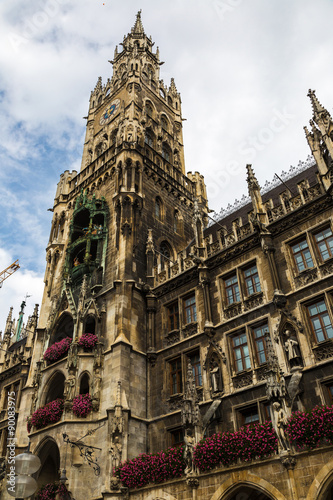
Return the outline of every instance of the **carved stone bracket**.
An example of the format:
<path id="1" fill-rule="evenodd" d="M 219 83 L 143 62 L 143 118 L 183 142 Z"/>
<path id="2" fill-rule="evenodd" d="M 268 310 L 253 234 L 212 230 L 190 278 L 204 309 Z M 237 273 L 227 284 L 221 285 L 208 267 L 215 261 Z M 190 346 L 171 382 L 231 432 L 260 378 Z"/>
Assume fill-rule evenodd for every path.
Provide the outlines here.
<path id="1" fill-rule="evenodd" d="M 197 489 L 199 486 L 199 481 L 196 477 L 190 476 L 186 478 L 186 482 L 189 487 L 193 489 Z"/>
<path id="2" fill-rule="evenodd" d="M 157 358 L 157 356 L 156 352 L 154 348 L 149 348 L 148 353 L 147 351 L 147 356 L 148 360 L 153 367 L 155 366 Z"/>
<path id="3" fill-rule="evenodd" d="M 294 456 L 287 454 L 289 455 L 282 455 L 280 458 L 281 462 L 286 469 L 289 470 L 293 470 L 295 467 L 296 463 L 296 459 Z"/>

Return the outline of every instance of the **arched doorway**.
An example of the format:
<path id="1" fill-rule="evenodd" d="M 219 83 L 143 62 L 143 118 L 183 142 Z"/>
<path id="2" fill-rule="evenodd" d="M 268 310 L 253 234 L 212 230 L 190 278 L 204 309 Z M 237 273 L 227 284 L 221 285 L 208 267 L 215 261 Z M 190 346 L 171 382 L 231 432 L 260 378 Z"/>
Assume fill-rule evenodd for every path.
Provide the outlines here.
<path id="1" fill-rule="evenodd" d="M 253 487 L 247 486 L 243 486 L 237 487 L 233 492 L 226 496 L 224 500 L 273 500 L 272 497 L 267 496 L 266 494 Z"/>
<path id="2" fill-rule="evenodd" d="M 44 404 L 46 404 L 57 399 L 63 399 L 64 392 L 65 376 L 60 372 L 55 372 L 48 381 L 43 392 L 44 394 Z"/>
<path id="3" fill-rule="evenodd" d="M 59 480 L 60 460 L 60 456 L 59 449 L 55 441 L 51 438 L 47 438 L 40 448 L 35 454 L 39 456 L 42 465 L 38 473 L 36 478 L 39 490 L 43 485 L 54 482 Z"/>
<path id="4" fill-rule="evenodd" d="M 320 499 L 318 500 L 333 500 L 333 482 L 331 482 L 331 483 L 328 487 L 324 488 L 324 490 L 321 496 L 317 497 Z"/>

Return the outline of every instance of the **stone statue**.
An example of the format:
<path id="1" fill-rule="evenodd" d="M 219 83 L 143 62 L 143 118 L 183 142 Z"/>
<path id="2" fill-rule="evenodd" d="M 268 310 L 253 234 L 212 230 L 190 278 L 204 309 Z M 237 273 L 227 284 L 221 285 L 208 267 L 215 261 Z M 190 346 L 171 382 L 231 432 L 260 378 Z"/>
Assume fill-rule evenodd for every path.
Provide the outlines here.
<path id="1" fill-rule="evenodd" d="M 298 343 L 297 341 L 291 338 L 291 333 L 289 329 L 284 332 L 287 339 L 285 342 L 285 349 L 287 352 L 289 362 L 292 359 L 297 358 L 299 357 L 297 349 Z"/>
<path id="2" fill-rule="evenodd" d="M 218 363 L 215 358 L 213 359 L 210 365 L 210 370 L 212 393 L 220 392 L 222 391 L 220 375 L 220 369 Z"/>
<path id="3" fill-rule="evenodd" d="M 64 399 L 67 400 L 72 400 L 74 396 L 75 392 L 75 388 L 76 380 L 73 370 L 69 370 L 69 375 L 65 381 L 64 388 Z"/>
<path id="4" fill-rule="evenodd" d="M 274 416 L 274 428 L 276 432 L 278 438 L 280 451 L 290 451 L 290 446 L 288 438 L 285 432 L 285 429 L 287 425 L 287 418 L 286 414 L 284 410 L 279 402 L 274 402 L 272 406 L 273 406 Z"/>
<path id="5" fill-rule="evenodd" d="M 68 353 L 67 366 L 68 369 L 75 369 L 77 366 L 78 346 L 77 342 L 73 342 L 71 345 Z"/>
<path id="6" fill-rule="evenodd" d="M 110 450 L 112 461 L 112 469 L 116 468 L 120 465 L 121 461 L 122 453 L 122 445 L 118 436 L 115 436 L 112 443 L 111 444 Z"/>
<path id="7" fill-rule="evenodd" d="M 184 441 L 185 441 L 184 459 L 185 459 L 186 466 L 185 470 L 185 474 L 191 474 L 193 471 L 193 455 L 195 443 L 195 439 L 190 429 L 188 429 L 185 435 Z"/>
<path id="8" fill-rule="evenodd" d="M 98 369 L 96 369 L 93 380 L 92 385 L 92 395 L 93 399 L 100 399 L 101 382 L 102 380 L 100 374 L 100 370 Z"/>

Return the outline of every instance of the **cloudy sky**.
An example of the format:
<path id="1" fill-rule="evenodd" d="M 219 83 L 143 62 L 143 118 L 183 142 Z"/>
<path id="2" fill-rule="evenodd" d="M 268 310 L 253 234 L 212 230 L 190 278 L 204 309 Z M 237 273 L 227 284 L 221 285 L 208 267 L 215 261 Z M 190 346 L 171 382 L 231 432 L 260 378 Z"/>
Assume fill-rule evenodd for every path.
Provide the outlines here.
<path id="1" fill-rule="evenodd" d="M 58 177 L 64 170 L 79 169 L 82 150 L 89 95 L 100 75 L 104 83 L 113 70 L 108 60 L 113 58 L 114 49 L 134 24 L 136 12 L 141 8 L 144 28 L 159 47 L 161 58 L 165 63 L 161 68 L 161 77 L 168 85 L 172 76 L 182 96 L 186 171 L 199 171 L 205 176 L 211 208 L 218 211 L 246 193 L 245 164 L 252 162 L 260 184 L 308 157 L 309 151 L 302 129 L 311 117 L 311 108 L 307 93 L 309 88 L 315 89 L 320 100 L 331 113 L 333 103 L 332 85 L 333 81 L 333 0 L 171 0 L 167 2 L 148 0 L 135 1 L 93 0 L 13 0 L 0 3 L 0 117 L 1 123 L 0 146 L 0 272 L 15 260 L 20 259 L 21 269 L 5 281 L 0 293 L 0 330 L 3 330 L 10 305 L 14 306 L 14 316 L 18 315 L 21 300 L 28 294 L 26 313 L 30 314 L 35 303 L 40 303 L 45 265 L 45 249 L 49 235 L 51 213 L 46 210 L 52 206 Z"/>

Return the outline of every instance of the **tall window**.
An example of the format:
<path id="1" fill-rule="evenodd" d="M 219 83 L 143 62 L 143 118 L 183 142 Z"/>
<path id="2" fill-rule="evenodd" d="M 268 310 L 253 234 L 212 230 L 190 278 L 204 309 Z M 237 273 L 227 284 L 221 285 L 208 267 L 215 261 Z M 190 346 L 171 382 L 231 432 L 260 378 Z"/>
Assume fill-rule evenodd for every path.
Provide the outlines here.
<path id="1" fill-rule="evenodd" d="M 330 228 L 326 228 L 319 232 L 314 235 L 315 241 L 321 257 L 323 261 L 327 260 L 333 256 L 333 237 L 332 232 Z"/>
<path id="2" fill-rule="evenodd" d="M 225 290 L 227 302 L 228 305 L 233 303 L 236 302 L 240 301 L 240 294 L 238 282 L 236 274 L 234 274 L 234 275 L 224 280 Z"/>
<path id="3" fill-rule="evenodd" d="M 147 130 L 145 136 L 145 143 L 147 144 L 151 147 L 153 147 L 154 143 L 154 138 L 153 133 L 149 130 Z"/>
<path id="4" fill-rule="evenodd" d="M 291 247 L 293 254 L 294 259 L 298 270 L 300 272 L 306 269 L 313 267 L 313 262 L 306 238 L 305 240 L 300 241 L 293 245 Z"/>
<path id="5" fill-rule="evenodd" d="M 317 342 L 321 342 L 325 340 L 333 338 L 333 330 L 330 318 L 327 309 L 326 304 L 324 300 L 321 300 L 308 306 L 307 308 L 311 323 L 311 327 L 317 341 Z"/>
<path id="6" fill-rule="evenodd" d="M 182 391 L 182 374 L 181 363 L 181 359 L 180 357 L 170 362 L 170 389 L 171 395 L 181 393 Z"/>
<path id="7" fill-rule="evenodd" d="M 200 359 L 200 355 L 198 351 L 194 353 L 192 353 L 188 356 L 192 366 L 193 372 L 193 374 L 195 381 L 196 386 L 202 386 L 202 377 Z"/>
<path id="8" fill-rule="evenodd" d="M 159 220 L 163 219 L 162 218 L 162 206 L 161 202 L 159 198 L 156 198 L 155 203 L 155 217 Z"/>
<path id="9" fill-rule="evenodd" d="M 236 372 L 240 372 L 251 368 L 250 356 L 249 355 L 249 350 L 247 342 L 247 338 L 245 332 L 231 338 L 232 344 L 235 364 Z"/>
<path id="10" fill-rule="evenodd" d="M 243 272 L 246 290 L 246 292 L 248 296 L 261 291 L 261 289 L 258 272 L 257 270 L 257 266 L 255 264 L 250 267 L 244 270 Z"/>
<path id="11" fill-rule="evenodd" d="M 259 364 L 263 364 L 263 363 L 267 362 L 267 353 L 266 340 L 265 336 L 269 331 L 268 326 L 267 324 L 252 328 L 252 333 L 256 349 L 257 360 Z"/>
<path id="12" fill-rule="evenodd" d="M 186 324 L 190 323 L 198 321 L 197 320 L 197 314 L 196 309 L 195 294 L 193 294 L 183 299 L 183 303 L 184 319 Z"/>
<path id="13" fill-rule="evenodd" d="M 168 327 L 169 331 L 176 330 L 174 329 L 179 329 L 179 314 L 178 301 L 171 304 L 168 308 Z"/>
<path id="14" fill-rule="evenodd" d="M 170 148 L 167 144 L 163 143 L 162 148 L 162 156 L 166 161 L 170 162 L 171 160 L 171 152 Z"/>

